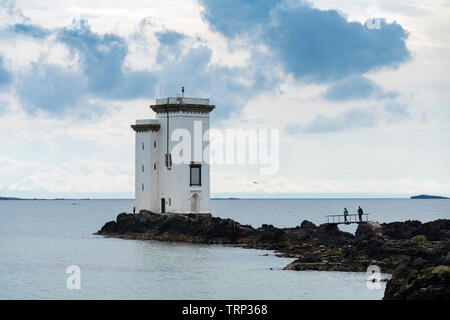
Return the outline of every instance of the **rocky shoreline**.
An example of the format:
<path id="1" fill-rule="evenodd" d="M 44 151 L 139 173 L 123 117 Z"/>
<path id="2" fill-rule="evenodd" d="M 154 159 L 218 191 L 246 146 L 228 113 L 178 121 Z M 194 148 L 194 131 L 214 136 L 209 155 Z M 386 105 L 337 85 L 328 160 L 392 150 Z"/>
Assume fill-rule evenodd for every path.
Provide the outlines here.
<path id="1" fill-rule="evenodd" d="M 95 234 L 113 237 L 131 239 L 153 240 L 211 244 L 225 244 L 248 248 L 275 250 L 278 256 L 297 258 L 293 262 L 286 266 L 285 270 L 310 270 L 366 272 L 368 265 L 377 265 L 383 273 L 392 273 L 392 278 L 388 281 L 383 299 L 450 299 L 450 220 L 442 219 L 426 223 L 411 221 L 387 223 L 365 222 L 359 224 L 355 235 L 341 231 L 335 224 L 324 224 L 317 226 L 311 222 L 305 220 L 298 226 L 291 228 L 279 228 L 264 224 L 259 228 L 241 224 L 233 220 L 203 215 L 157 214 L 143 210 L 137 214 L 120 213 L 115 221 L 108 222 Z"/>

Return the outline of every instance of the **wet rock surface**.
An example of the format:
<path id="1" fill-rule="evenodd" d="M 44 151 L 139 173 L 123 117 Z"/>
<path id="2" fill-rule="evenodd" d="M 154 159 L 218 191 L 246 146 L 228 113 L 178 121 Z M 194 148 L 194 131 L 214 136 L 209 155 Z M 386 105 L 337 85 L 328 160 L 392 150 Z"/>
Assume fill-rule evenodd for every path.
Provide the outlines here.
<path id="1" fill-rule="evenodd" d="M 437 265 L 433 267 L 429 267 L 424 269 L 415 269 L 411 264 L 409 260 L 405 260 L 405 262 L 400 264 L 394 271 L 392 279 L 388 281 L 383 300 L 436 300 L 441 299 L 446 300 L 450 300 L 450 267 L 447 265 Z"/>
<path id="2" fill-rule="evenodd" d="M 425 223 L 411 221 L 387 223 L 365 222 L 359 224 L 355 235 L 341 231 L 335 224 L 323 224 L 318 226 L 311 222 L 305 220 L 298 226 L 291 228 L 280 228 L 265 224 L 258 228 L 241 224 L 233 220 L 203 215 L 157 214 L 143 210 L 137 214 L 120 213 L 115 221 L 107 222 L 96 234 L 119 238 L 233 245 L 248 248 L 275 250 L 280 257 L 291 257 L 297 259 L 283 269 L 288 270 L 313 270 L 366 272 L 368 266 L 373 265 L 380 267 L 382 273 L 392 273 L 392 277 L 387 284 L 384 299 L 450 299 L 449 285 L 450 239 L 450 220 L 442 219 Z"/>

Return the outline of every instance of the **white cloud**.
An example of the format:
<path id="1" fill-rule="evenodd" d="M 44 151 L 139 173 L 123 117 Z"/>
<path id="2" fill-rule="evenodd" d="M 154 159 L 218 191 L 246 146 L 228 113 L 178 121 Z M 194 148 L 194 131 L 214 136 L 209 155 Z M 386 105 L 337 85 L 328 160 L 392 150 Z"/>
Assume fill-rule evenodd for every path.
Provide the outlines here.
<path id="1" fill-rule="evenodd" d="M 104 161 L 92 158 L 90 159 L 76 159 L 69 162 L 47 165 L 36 162 L 17 161 L 8 157 L 0 157 L 0 176 L 4 185 L 0 190 L 7 191 L 29 192 L 40 193 L 91 193 L 114 192 L 132 192 L 134 188 L 134 176 L 131 172 L 133 167 L 128 164 L 124 164 Z"/>

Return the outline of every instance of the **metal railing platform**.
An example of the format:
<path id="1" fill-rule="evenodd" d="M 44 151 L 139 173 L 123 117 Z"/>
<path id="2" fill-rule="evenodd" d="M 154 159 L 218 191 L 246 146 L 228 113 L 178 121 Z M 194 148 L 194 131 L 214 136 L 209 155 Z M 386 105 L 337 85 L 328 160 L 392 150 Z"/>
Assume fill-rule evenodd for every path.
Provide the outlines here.
<path id="1" fill-rule="evenodd" d="M 370 221 L 368 219 L 369 213 L 364 213 L 360 221 L 359 216 L 358 214 L 348 214 L 347 217 L 347 221 L 345 221 L 345 217 L 343 214 L 339 215 L 326 215 L 328 225 L 329 224 L 348 224 L 355 223 L 366 222 Z"/>

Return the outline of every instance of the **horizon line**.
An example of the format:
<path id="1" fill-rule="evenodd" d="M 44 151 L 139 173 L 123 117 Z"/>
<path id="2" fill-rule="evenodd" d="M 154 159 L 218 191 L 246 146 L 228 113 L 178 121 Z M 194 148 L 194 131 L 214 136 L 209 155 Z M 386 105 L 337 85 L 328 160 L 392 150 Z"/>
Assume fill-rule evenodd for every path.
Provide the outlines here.
<path id="1" fill-rule="evenodd" d="M 411 197 L 210 197 L 210 200 L 341 200 L 339 199 L 355 200 L 359 199 L 363 200 L 386 199 L 392 199 L 394 200 L 399 199 L 418 200 L 416 199 L 411 199 Z M 62 197 L 56 198 L 31 198 L 9 197 L 0 197 L 0 201 L 65 201 L 79 201 L 102 200 L 135 200 L 135 198 L 91 198 L 87 197 L 81 198 L 66 198 Z M 437 200 L 442 199 L 449 199 L 445 197 L 440 198 L 436 198 Z"/>

